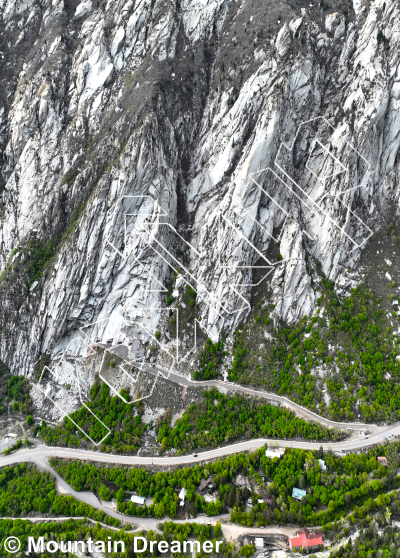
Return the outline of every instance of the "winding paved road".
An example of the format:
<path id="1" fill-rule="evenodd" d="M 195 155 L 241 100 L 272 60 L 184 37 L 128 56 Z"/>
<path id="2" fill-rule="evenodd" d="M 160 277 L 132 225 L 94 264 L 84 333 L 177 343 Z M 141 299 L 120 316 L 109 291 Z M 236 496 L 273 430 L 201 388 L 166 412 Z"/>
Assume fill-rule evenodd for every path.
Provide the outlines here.
<path id="1" fill-rule="evenodd" d="M 202 452 L 187 455 L 159 457 L 143 456 L 126 456 L 87 450 L 39 445 L 33 448 L 20 450 L 7 456 L 0 455 L 0 466 L 28 460 L 37 462 L 42 461 L 51 456 L 56 456 L 62 458 L 86 460 L 104 463 L 134 465 L 149 465 L 166 466 L 196 463 L 262 447 L 266 444 L 276 444 L 282 447 L 294 447 L 304 449 L 317 450 L 321 445 L 325 450 L 342 451 L 358 450 L 384 441 L 390 435 L 400 435 L 400 423 L 394 425 L 375 428 L 380 430 L 368 438 L 358 438 L 336 442 L 316 442 L 259 438 L 244 441 Z M 35 439 L 30 440 L 37 443 Z"/>
<path id="2" fill-rule="evenodd" d="M 22 449 L 8 456 L 0 456 L 0 466 L 4 466 L 22 462 L 33 462 L 39 469 L 47 471 L 55 478 L 59 492 L 68 494 L 96 509 L 101 510 L 111 517 L 116 518 L 124 522 L 135 525 L 136 530 L 156 530 L 160 532 L 157 525 L 166 519 L 133 517 L 122 514 L 101 502 L 91 491 L 76 491 L 53 469 L 47 460 L 49 457 L 54 456 L 65 458 L 92 459 L 96 461 L 109 462 L 113 461 L 107 461 L 106 457 L 124 457 L 122 456 L 112 456 L 105 454 L 98 454 L 102 457 L 98 459 L 96 452 L 88 452 L 80 450 L 72 455 L 68 448 L 50 448 L 43 445 L 38 445 L 33 448 Z M 190 520 L 175 520 L 175 523 L 184 523 L 188 522 L 203 523 L 208 520 L 227 519 L 231 516 L 229 512 L 212 518 L 207 518 L 200 516 Z M 130 457 L 126 457 L 119 461 L 115 461 L 115 463 L 134 463 Z"/>
<path id="3" fill-rule="evenodd" d="M 78 459 L 106 463 L 132 465 L 150 465 L 167 466 L 193 463 L 261 447 L 270 440 L 262 438 L 246 441 L 200 453 L 195 458 L 192 454 L 176 457 L 148 457 L 115 455 L 69 448 L 48 447 L 44 445 L 35 445 L 34 447 L 21 449 L 16 452 L 6 456 L 0 454 L 0 467 L 22 462 L 34 462 L 39 469 L 46 470 L 55 477 L 60 492 L 69 494 L 78 500 L 90 505 L 96 509 L 100 509 L 108 515 L 130 524 L 138 525 L 137 529 L 158 530 L 157 525 L 161 520 L 154 518 L 143 518 L 126 516 L 105 505 L 91 492 L 83 491 L 77 492 L 48 464 L 48 458 L 55 456 L 68 459 Z M 384 440 L 385 436 L 389 431 L 393 433 L 393 427 L 386 427 L 379 433 L 367 440 L 355 440 L 329 444 L 281 440 L 277 440 L 280 447 L 297 447 L 305 449 L 318 449 L 321 445 L 326 449 L 344 450 L 353 449 L 360 449 L 369 444 L 374 444 Z M 230 513 L 211 518 L 213 521 L 230 518 Z M 200 523 L 206 522 L 204 517 L 198 517 L 189 521 Z M 275 527 L 274 532 L 284 534 L 281 530 Z M 400 426 L 397 426 L 396 432 L 400 433 Z M 37 440 L 31 440 L 37 444 Z"/>
<path id="4" fill-rule="evenodd" d="M 145 363 L 140 363 L 129 358 L 128 349 L 125 345 L 117 345 L 93 344 L 97 347 L 108 350 L 128 362 L 132 365 L 140 369 L 142 367 L 151 374 L 158 376 L 177 384 L 188 387 L 215 387 L 220 390 L 229 390 L 265 399 L 273 403 L 277 402 L 293 411 L 298 415 L 310 421 L 316 421 L 329 428 L 336 428 L 342 430 L 364 430 L 376 434 L 380 433 L 385 427 L 380 427 L 376 425 L 356 422 L 352 423 L 333 421 L 321 416 L 291 400 L 286 397 L 260 390 L 253 389 L 230 382 L 225 382 L 217 380 L 199 381 L 192 380 L 185 376 L 175 371 L 168 370 L 163 368 Z M 400 427 L 400 421 L 390 426 L 393 427 Z"/>
<path id="5" fill-rule="evenodd" d="M 139 524 L 140 528 L 155 529 L 160 520 L 153 518 L 142 518 L 125 516 L 105 505 L 91 492 L 77 492 L 51 467 L 47 460 L 53 456 L 68 459 L 75 459 L 120 465 L 149 465 L 166 466 L 196 463 L 240 452 L 252 450 L 262 447 L 267 443 L 277 444 L 281 447 L 293 447 L 313 450 L 322 446 L 325 450 L 330 449 L 337 451 L 361 450 L 368 446 L 382 442 L 390 436 L 400 436 L 400 421 L 388 426 L 382 426 L 359 423 L 335 422 L 320 416 L 290 400 L 285 397 L 270 393 L 247 388 L 236 384 L 217 381 L 195 382 L 175 372 L 169 372 L 149 365 L 145 365 L 147 371 L 151 373 L 183 386 L 214 387 L 221 390 L 226 389 L 263 398 L 272 402 L 278 402 L 290 409 L 300 416 L 308 420 L 317 421 L 327 427 L 333 427 L 342 430 L 352 430 L 352 437 L 344 441 L 333 443 L 290 440 L 271 440 L 264 438 L 257 438 L 195 454 L 168 457 L 127 456 L 68 448 L 48 447 L 44 445 L 37 445 L 37 439 L 30 440 L 36 444 L 31 448 L 24 448 L 7 456 L 0 455 L 0 467 L 21 462 L 34 462 L 40 469 L 48 471 L 55 477 L 60 491 L 72 495 L 77 499 L 90 505 L 96 509 L 100 509 L 110 516 L 132 524 Z M 107 348 L 117 355 L 137 365 L 128 358 L 126 347 L 121 346 Z M 369 431 L 369 437 L 355 437 L 357 432 L 362 430 Z M 201 517 L 191 521 L 203 523 L 205 519 Z M 228 518 L 230 514 L 224 514 L 217 518 Z"/>
<path id="6" fill-rule="evenodd" d="M 48 447 L 44 445 L 36 445 L 31 448 L 25 448 L 6 456 L 0 454 L 0 467 L 21 462 L 34 462 L 38 468 L 47 471 L 55 477 L 60 491 L 71 495 L 77 499 L 97 509 L 103 510 L 107 515 L 132 524 L 139 524 L 139 528 L 157 530 L 157 524 L 160 520 L 153 518 L 145 518 L 131 517 L 123 515 L 100 502 L 92 492 L 77 492 L 51 467 L 47 460 L 53 456 L 69 459 L 75 459 L 120 465 L 149 465 L 166 466 L 187 464 L 199 462 L 261 447 L 271 441 L 264 438 L 258 438 L 203 452 L 196 455 L 184 455 L 173 457 L 158 457 L 124 456 L 70 448 Z M 367 440 L 363 439 L 348 440 L 336 443 L 319 443 L 283 440 L 272 440 L 282 447 L 296 447 L 304 449 L 317 449 L 322 445 L 323 449 L 346 450 L 361 449 L 368 445 L 384 441 L 388 434 L 400 434 L 400 425 L 383 428 Z M 231 514 L 224 514 L 212 520 L 228 518 Z M 202 523 L 204 519 L 202 517 L 191 520 Z M 31 441 L 37 443 L 33 438 Z"/>

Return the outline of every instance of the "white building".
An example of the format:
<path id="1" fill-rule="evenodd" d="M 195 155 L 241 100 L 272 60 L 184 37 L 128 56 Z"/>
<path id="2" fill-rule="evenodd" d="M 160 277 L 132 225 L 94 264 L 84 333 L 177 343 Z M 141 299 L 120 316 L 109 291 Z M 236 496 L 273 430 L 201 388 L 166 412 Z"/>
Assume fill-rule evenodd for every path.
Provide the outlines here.
<path id="1" fill-rule="evenodd" d="M 145 504 L 145 499 L 146 498 L 135 495 L 132 495 L 130 501 L 136 504 L 143 505 Z"/>
<path id="2" fill-rule="evenodd" d="M 209 503 L 210 502 L 215 502 L 216 500 L 215 496 L 209 495 L 210 494 L 205 494 L 204 497 L 205 502 Z"/>
<path id="3" fill-rule="evenodd" d="M 254 545 L 256 550 L 260 550 L 264 548 L 264 539 L 262 538 L 255 538 L 255 545 Z"/>
<path id="4" fill-rule="evenodd" d="M 265 456 L 270 458 L 271 459 L 275 458 L 276 457 L 280 458 L 284 455 L 284 451 L 286 450 L 279 448 L 275 449 L 267 449 L 265 453 Z"/>
<path id="5" fill-rule="evenodd" d="M 181 501 L 184 502 L 186 496 L 186 492 L 187 492 L 186 488 L 184 488 L 182 487 L 180 492 L 178 496 Z"/>
<path id="6" fill-rule="evenodd" d="M 325 461 L 321 459 L 318 459 L 318 462 L 321 470 L 324 471 L 327 469 Z"/>

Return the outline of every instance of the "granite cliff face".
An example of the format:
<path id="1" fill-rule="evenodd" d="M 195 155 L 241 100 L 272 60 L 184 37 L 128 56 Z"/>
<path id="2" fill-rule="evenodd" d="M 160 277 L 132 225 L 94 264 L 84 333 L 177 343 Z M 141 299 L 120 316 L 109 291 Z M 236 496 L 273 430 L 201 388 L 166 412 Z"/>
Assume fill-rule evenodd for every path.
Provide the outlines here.
<path id="1" fill-rule="evenodd" d="M 264 275 L 254 277 L 254 265 L 266 268 L 262 284 L 274 301 L 276 318 L 291 322 L 315 309 L 318 287 L 309 274 L 309 261 L 320 261 L 326 277 L 347 286 L 346 270 L 360 263 L 362 248 L 384 218 L 387 207 L 397 204 L 399 189 L 397 185 L 400 120 L 400 13 L 396 1 L 318 4 L 278 2 L 266 7 L 265 2 L 140 0 L 92 2 L 6 0 L 1 2 L 1 187 L 0 264 L 2 271 L 0 357 L 14 372 L 29 373 L 43 352 L 57 357 L 83 327 L 97 321 L 96 341 L 125 342 L 132 335 L 130 320 L 141 319 L 142 331 L 154 332 L 166 303 L 166 289 L 177 296 L 187 282 L 196 290 L 201 328 L 214 339 L 247 318 L 251 303 L 251 291 Z M 180 275 L 170 269 L 176 257 Z"/>

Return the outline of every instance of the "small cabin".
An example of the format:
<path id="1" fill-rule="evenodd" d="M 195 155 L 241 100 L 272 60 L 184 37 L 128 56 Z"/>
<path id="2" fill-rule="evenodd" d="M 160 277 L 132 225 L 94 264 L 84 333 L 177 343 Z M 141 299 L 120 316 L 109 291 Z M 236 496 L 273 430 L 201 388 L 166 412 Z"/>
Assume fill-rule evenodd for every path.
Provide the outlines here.
<path id="1" fill-rule="evenodd" d="M 305 496 L 306 496 L 306 491 L 299 488 L 294 487 L 292 491 L 292 498 L 293 498 L 299 501 Z"/>
<path id="2" fill-rule="evenodd" d="M 145 499 L 146 498 L 135 495 L 132 495 L 130 500 L 134 503 L 143 506 L 145 503 Z"/>

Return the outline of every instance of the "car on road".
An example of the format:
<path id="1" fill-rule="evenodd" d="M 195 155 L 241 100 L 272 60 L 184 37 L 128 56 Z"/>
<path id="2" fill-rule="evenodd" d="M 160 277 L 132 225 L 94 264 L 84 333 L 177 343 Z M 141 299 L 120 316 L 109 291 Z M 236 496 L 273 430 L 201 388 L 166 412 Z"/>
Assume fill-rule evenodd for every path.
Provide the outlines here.
<path id="1" fill-rule="evenodd" d="M 198 456 L 198 454 L 194 453 L 193 456 L 194 458 Z"/>

